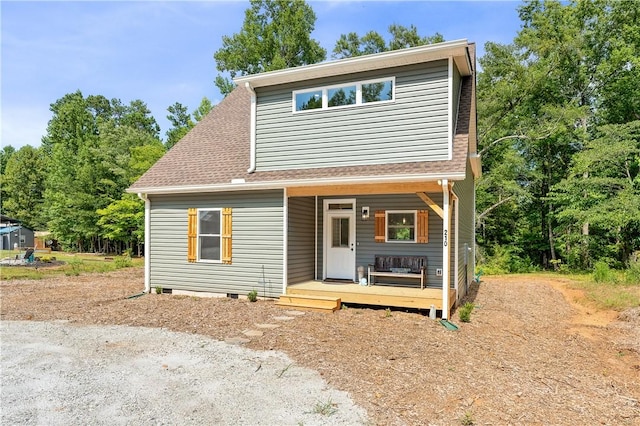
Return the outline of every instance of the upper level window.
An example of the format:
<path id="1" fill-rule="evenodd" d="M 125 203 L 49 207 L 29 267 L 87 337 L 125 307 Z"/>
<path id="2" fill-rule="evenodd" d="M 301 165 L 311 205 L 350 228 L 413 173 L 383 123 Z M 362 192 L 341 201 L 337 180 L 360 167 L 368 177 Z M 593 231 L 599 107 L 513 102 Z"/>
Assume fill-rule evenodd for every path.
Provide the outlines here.
<path id="1" fill-rule="evenodd" d="M 365 103 L 385 101 L 389 101 L 393 99 L 393 85 L 391 80 L 369 83 L 362 84 L 362 102 Z"/>
<path id="2" fill-rule="evenodd" d="M 327 89 L 328 103 L 328 107 L 340 106 L 347 105 L 352 105 L 356 103 L 357 89 L 355 85 L 353 86 L 344 87 L 336 88 L 331 88 Z"/>
<path id="3" fill-rule="evenodd" d="M 302 90 L 293 92 L 293 111 L 297 112 L 316 109 L 329 109 L 337 107 L 355 106 L 374 103 L 394 101 L 395 95 L 395 77 L 370 80 L 344 85 L 334 86 L 328 86 L 319 88 Z"/>
<path id="4" fill-rule="evenodd" d="M 322 108 L 322 99 L 323 95 L 321 90 L 316 90 L 312 91 L 304 92 L 299 92 L 295 94 L 295 101 L 296 111 L 301 111 L 313 109 Z"/>

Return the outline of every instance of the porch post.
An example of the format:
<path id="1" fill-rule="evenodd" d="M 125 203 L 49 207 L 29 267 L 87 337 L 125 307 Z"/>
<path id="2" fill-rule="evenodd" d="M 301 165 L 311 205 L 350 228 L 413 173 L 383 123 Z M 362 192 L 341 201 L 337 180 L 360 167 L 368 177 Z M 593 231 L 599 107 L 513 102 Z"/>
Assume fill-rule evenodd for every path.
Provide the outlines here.
<path id="1" fill-rule="evenodd" d="M 450 275 L 450 235 L 451 219 L 450 196 L 447 178 L 442 180 L 443 200 L 443 249 L 442 254 L 443 258 L 442 289 L 442 319 L 449 319 L 449 297 Z"/>
<path id="2" fill-rule="evenodd" d="M 282 277 L 283 283 L 282 294 L 287 294 L 288 276 L 288 197 L 287 190 L 286 186 L 283 190 L 283 259 L 282 266 L 283 264 Z"/>

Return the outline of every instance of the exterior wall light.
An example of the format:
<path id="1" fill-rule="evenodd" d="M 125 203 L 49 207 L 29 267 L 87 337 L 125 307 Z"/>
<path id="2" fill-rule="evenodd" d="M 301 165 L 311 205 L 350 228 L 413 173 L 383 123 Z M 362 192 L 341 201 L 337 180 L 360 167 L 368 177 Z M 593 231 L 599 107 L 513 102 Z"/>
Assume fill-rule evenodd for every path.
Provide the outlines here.
<path id="1" fill-rule="evenodd" d="M 364 221 L 368 220 L 370 210 L 368 206 L 363 206 L 361 210 L 362 218 L 363 222 Z"/>

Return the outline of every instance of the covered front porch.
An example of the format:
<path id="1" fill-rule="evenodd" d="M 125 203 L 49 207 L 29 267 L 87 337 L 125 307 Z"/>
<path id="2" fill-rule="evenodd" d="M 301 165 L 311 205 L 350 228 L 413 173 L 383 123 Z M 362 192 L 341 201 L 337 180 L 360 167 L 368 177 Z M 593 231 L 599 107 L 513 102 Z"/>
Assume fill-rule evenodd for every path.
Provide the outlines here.
<path id="1" fill-rule="evenodd" d="M 285 190 L 287 226 L 287 277 L 281 301 L 295 304 L 317 296 L 319 300 L 338 299 L 343 303 L 419 309 L 430 309 L 433 305 L 446 320 L 459 297 L 456 249 L 457 245 L 457 231 L 454 225 L 457 221 L 456 197 L 452 190 L 452 184 L 445 179 L 432 181 L 370 184 L 292 187 Z M 397 271 L 405 268 L 376 269 L 379 273 L 373 285 L 357 273 L 358 268 L 365 271 L 381 257 L 424 259 L 423 279 L 416 273 L 417 281 L 407 276 L 418 272 L 413 268 L 403 275 Z"/>

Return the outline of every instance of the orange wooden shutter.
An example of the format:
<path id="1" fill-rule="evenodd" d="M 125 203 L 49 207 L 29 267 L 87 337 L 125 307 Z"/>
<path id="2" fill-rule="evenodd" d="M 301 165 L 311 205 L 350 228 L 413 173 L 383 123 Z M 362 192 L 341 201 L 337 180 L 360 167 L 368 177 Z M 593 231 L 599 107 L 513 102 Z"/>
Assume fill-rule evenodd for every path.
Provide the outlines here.
<path id="1" fill-rule="evenodd" d="M 375 212 L 375 243 L 385 243 L 386 227 L 386 219 L 384 210 L 380 210 Z"/>
<path id="2" fill-rule="evenodd" d="M 232 208 L 223 208 L 222 213 L 223 224 L 222 233 L 222 262 L 225 264 L 232 264 Z"/>
<path id="3" fill-rule="evenodd" d="M 428 210 L 418 210 L 417 231 L 417 243 L 428 243 Z"/>
<path id="4" fill-rule="evenodd" d="M 197 258 L 197 223 L 198 225 L 197 208 L 188 208 L 188 222 L 187 237 L 188 241 L 187 254 L 187 261 L 191 263 L 195 263 Z"/>

